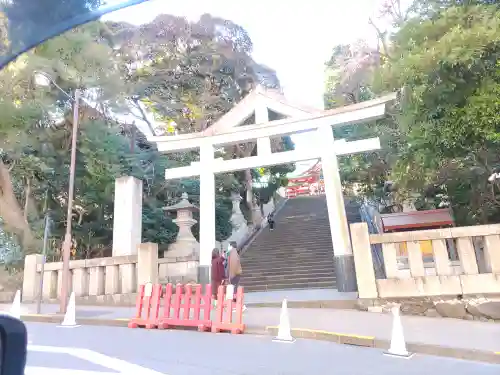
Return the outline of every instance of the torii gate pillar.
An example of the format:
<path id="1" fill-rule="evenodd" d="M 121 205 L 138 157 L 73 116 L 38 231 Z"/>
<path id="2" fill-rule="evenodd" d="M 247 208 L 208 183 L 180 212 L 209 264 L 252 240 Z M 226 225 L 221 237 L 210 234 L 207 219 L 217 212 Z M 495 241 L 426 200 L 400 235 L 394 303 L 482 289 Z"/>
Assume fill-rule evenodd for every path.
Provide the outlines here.
<path id="1" fill-rule="evenodd" d="M 200 168 L 200 223 L 199 228 L 200 250 L 200 256 L 198 270 L 198 282 L 205 285 L 210 283 L 211 257 L 212 251 L 215 246 L 216 240 L 215 197 L 215 177 L 212 170 L 214 161 L 214 150 L 213 145 L 209 144 L 200 145 L 200 158 L 203 162 L 203 168 Z M 212 247 L 204 248 L 208 246 Z"/>
<path id="2" fill-rule="evenodd" d="M 337 290 L 341 292 L 352 292 L 357 290 L 357 282 L 354 263 L 354 259 L 351 245 L 349 228 L 346 215 L 340 175 L 337 156 L 335 151 L 333 131 L 331 127 L 323 127 L 317 129 L 318 143 L 322 155 L 321 159 L 328 212 L 329 224 L 334 252 L 333 250 Z"/>

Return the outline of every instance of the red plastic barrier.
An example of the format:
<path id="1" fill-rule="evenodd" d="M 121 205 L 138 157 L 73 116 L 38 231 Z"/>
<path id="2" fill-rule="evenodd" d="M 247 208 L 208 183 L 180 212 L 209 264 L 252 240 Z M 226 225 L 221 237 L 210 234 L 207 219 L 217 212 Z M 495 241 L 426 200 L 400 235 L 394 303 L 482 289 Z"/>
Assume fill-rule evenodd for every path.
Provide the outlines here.
<path id="1" fill-rule="evenodd" d="M 212 306 L 211 300 L 212 296 L 211 289 L 211 285 L 207 285 L 203 294 L 201 285 L 195 285 L 194 294 L 191 285 L 185 285 L 177 284 L 175 290 L 175 294 L 173 294 L 173 290 L 172 284 L 167 284 L 163 300 L 163 315 L 158 321 L 158 329 L 165 329 L 171 327 L 197 327 L 199 331 L 206 331 L 210 330 L 212 323 L 210 315 Z M 183 310 L 181 315 L 181 309 Z"/>
<path id="2" fill-rule="evenodd" d="M 159 313 L 161 292 L 162 292 L 162 284 L 146 284 L 140 286 L 137 294 L 136 307 L 136 316 L 128 322 L 128 328 L 136 328 L 140 326 L 143 326 L 148 329 L 154 328 L 157 326 Z"/>
<path id="3" fill-rule="evenodd" d="M 243 305 L 244 307 L 243 298 L 243 287 L 238 287 L 236 294 L 236 302 L 234 302 L 232 298 L 226 300 L 226 291 L 224 286 L 219 286 L 217 298 L 217 303 L 216 312 L 212 324 L 211 331 L 215 333 L 224 331 L 228 331 L 234 334 L 240 334 L 244 332 L 245 326 L 243 323 Z"/>

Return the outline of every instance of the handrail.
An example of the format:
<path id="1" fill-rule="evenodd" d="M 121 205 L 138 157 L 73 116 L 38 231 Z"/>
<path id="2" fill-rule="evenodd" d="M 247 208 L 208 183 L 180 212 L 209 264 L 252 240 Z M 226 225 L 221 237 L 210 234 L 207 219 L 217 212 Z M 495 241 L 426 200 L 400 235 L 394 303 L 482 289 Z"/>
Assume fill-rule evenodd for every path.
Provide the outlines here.
<path id="1" fill-rule="evenodd" d="M 374 262 L 374 267 L 375 275 L 377 279 L 386 279 L 386 274 L 384 264 L 381 244 L 372 244 L 371 246 Z M 373 217 L 370 214 L 367 208 L 369 204 L 365 202 L 361 204 L 360 209 L 360 214 L 363 221 L 366 222 L 370 234 L 379 234 L 379 231 L 377 227 L 374 223 Z"/>

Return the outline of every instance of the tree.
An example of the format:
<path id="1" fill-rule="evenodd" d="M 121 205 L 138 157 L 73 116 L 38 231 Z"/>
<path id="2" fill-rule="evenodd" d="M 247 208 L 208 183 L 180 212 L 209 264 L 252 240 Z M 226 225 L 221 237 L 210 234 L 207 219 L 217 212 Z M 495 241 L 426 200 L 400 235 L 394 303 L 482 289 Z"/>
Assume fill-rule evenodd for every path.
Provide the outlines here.
<path id="1" fill-rule="evenodd" d="M 7 59 L 12 55 L 16 55 L 26 48 L 52 35 L 65 31 L 64 29 L 73 19 L 80 18 L 94 10 L 101 5 L 102 0 L 66 0 L 62 1 L 54 0 L 42 0 L 38 1 L 22 0 L 14 0 L 1 3 L 0 12 L 6 20 L 4 26 L 6 31 L 2 30 L 3 37 L 2 60 Z"/>
<path id="2" fill-rule="evenodd" d="M 500 14 L 497 2 L 481 1 L 430 1 L 414 3 L 408 10 L 399 9 L 397 1 L 389 2 L 383 13 L 391 17 L 396 28 L 392 34 L 375 29 L 384 46 L 379 63 L 371 73 L 372 79 L 364 80 L 360 94 L 400 91 L 400 108 L 394 108 L 388 118 L 377 123 L 376 130 L 384 142 L 386 171 L 385 176 L 374 172 L 373 168 L 368 168 L 367 172 L 396 182 L 398 199 L 403 200 L 418 193 L 420 197 L 415 202 L 417 207 L 428 208 L 450 205 L 459 224 L 496 222 L 500 217 L 498 193 L 500 188 L 495 181 L 488 183 L 488 178 L 499 165 L 498 153 L 499 109 L 498 94 L 499 90 Z M 343 166 L 343 173 L 360 179 L 359 170 L 370 166 L 357 163 L 353 157 L 348 163 L 361 168 L 347 169 Z M 342 87 L 336 80 L 330 93 Z M 353 54 L 348 60 L 355 60 Z"/>
<path id="3" fill-rule="evenodd" d="M 204 130 L 212 125 L 258 84 L 268 84 L 273 87 L 279 87 L 279 81 L 274 71 L 268 67 L 257 64 L 251 57 L 252 43 L 250 38 L 243 28 L 229 21 L 207 15 L 202 16 L 198 22 L 191 23 L 183 18 L 169 15 L 161 15 L 149 24 L 138 27 L 122 23 L 108 23 L 109 35 L 113 43 L 120 46 L 119 52 L 123 62 L 122 68 L 136 95 L 135 105 L 140 106 L 139 101 L 149 109 L 163 126 L 159 129 L 152 129 L 158 133 L 187 133 Z M 253 212 L 254 201 L 252 188 L 255 173 L 248 170 L 241 173 L 236 173 L 237 181 L 229 176 L 224 177 L 232 190 L 237 182 L 243 187 L 241 193 L 246 196 L 244 212 Z M 227 158 L 246 157 L 255 153 L 255 141 L 244 144 L 227 147 L 223 156 Z M 291 142 L 289 138 L 272 142 L 274 150 L 290 149 Z M 198 153 L 184 153 L 183 162 L 197 161 Z M 258 224 L 257 219 L 249 217 L 249 221 Z M 149 122 L 142 112 L 141 119 Z M 185 154 L 190 155 L 187 161 Z M 228 195 L 227 189 L 224 194 Z"/>
<path id="4" fill-rule="evenodd" d="M 377 152 L 345 156 L 339 158 L 340 174 L 346 191 L 352 191 L 356 186 L 356 191 L 360 191 L 370 199 L 379 200 L 383 198 L 384 194 L 383 187 L 388 178 L 394 153 L 394 132 L 389 130 L 398 128 L 389 120 L 385 119 L 374 124 L 356 124 L 334 129 L 334 138 L 350 140 L 362 139 L 377 136 L 381 138 L 382 149 Z M 382 56 L 380 51 L 371 47 L 361 40 L 351 45 L 338 45 L 333 49 L 331 57 L 326 63 L 326 84 L 324 96 L 325 109 L 334 108 L 346 105 L 354 104 L 375 98 L 372 82 L 374 73 L 382 63 Z"/>
<path id="5" fill-rule="evenodd" d="M 153 22 L 139 27 L 118 23 L 94 22 L 70 31 L 35 48 L 0 72 L 0 131 L 2 152 L 0 162 L 0 213 L 7 238 L 14 250 L 19 242 L 23 253 L 40 251 L 45 213 L 49 212 L 53 223 L 48 252 L 58 261 L 65 229 L 72 122 L 72 102 L 54 86 L 35 90 L 33 79 L 35 71 L 46 72 L 70 96 L 79 88 L 83 96 L 80 111 L 72 232 L 76 246 L 76 259 L 108 255 L 111 249 L 114 206 L 113 196 L 114 180 L 124 174 L 143 179 L 143 240 L 160 243 L 162 252 L 175 238 L 178 229 L 164 212 L 163 207 L 177 202 L 183 192 L 187 192 L 194 205 L 199 203 L 199 180 L 164 181 L 165 168 L 185 165 L 199 157 L 194 153 L 162 154 L 137 131 L 133 123 L 126 123 L 120 116 L 135 105 L 154 113 L 157 121 L 164 121 L 166 129 L 174 120 L 180 132 L 198 131 L 212 124 L 246 94 L 260 80 L 279 86 L 279 82 L 273 70 L 255 63 L 249 55 L 253 44 L 243 28 L 230 22 L 207 15 L 194 24 L 173 16 L 163 15 Z M 216 214 L 217 240 L 222 241 L 232 233 L 230 192 L 252 193 L 253 189 L 244 172 L 216 176 Z M 282 183 L 273 182 L 265 188 L 255 191 L 262 205 Z M 266 168 L 264 172 L 280 181 L 292 166 Z M 275 141 L 273 147 L 288 149 L 293 146 L 289 138 Z M 237 157 L 236 151 L 228 147 L 226 157 Z M 239 150 L 251 154 L 255 146 Z M 252 169 L 250 181 L 259 178 Z M 148 120 L 143 111 L 138 120 Z M 199 229 L 195 226 L 192 233 L 197 237 Z M 18 9 L 13 1 L 11 11 Z"/>
<path id="6" fill-rule="evenodd" d="M 488 186 L 487 178 L 500 161 L 497 156 L 499 123 L 498 112 L 498 88 L 500 73 L 497 63 L 500 51 L 500 13 L 498 7 L 493 5 L 451 5 L 441 6 L 439 12 L 431 11 L 408 21 L 394 37 L 394 51 L 403 57 L 387 65 L 382 71 L 380 80 L 385 82 L 385 87 L 405 86 L 403 111 L 399 121 L 407 136 L 409 145 L 402 152 L 398 163 L 395 167 L 394 174 L 402 187 L 410 187 L 425 192 L 431 187 L 440 187 L 446 191 L 456 212 L 468 213 L 457 218 L 463 222 L 488 222 L 498 216 L 497 187 Z M 467 210 L 460 209 L 466 190 L 470 199 Z M 418 169 L 421 173 L 405 173 L 409 168 Z M 422 23 L 421 17 L 428 19 Z"/>

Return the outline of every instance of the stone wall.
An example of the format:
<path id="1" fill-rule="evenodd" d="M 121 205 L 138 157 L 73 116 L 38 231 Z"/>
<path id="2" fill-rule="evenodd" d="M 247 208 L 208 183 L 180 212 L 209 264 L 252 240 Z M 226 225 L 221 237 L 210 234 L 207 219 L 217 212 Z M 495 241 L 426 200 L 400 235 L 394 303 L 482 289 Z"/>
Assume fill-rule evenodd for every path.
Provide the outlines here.
<path id="1" fill-rule="evenodd" d="M 172 258 L 163 258 L 158 260 L 159 264 L 159 282 L 163 284 L 171 283 L 175 284 L 180 283 L 184 284 L 189 283 L 197 283 L 198 277 L 198 273 L 199 257 L 195 255 Z"/>
<path id="2" fill-rule="evenodd" d="M 401 313 L 407 315 L 412 315 L 434 317 L 441 317 L 470 320 L 487 321 L 493 321 L 500 322 L 500 294 L 496 295 L 484 296 L 470 296 L 464 297 L 460 296 L 440 297 L 406 298 L 386 300 L 382 299 L 368 300 L 359 299 L 357 305 L 360 310 L 382 313 L 391 313 L 390 308 L 396 304 L 401 305 Z"/>

